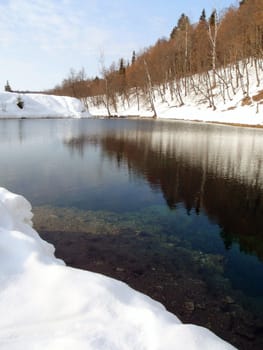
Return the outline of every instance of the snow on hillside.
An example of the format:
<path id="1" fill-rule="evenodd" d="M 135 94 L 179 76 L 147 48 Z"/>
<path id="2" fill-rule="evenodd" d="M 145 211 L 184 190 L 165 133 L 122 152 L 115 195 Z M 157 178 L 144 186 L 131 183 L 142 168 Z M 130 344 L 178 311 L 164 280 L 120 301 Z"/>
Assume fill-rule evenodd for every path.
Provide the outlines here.
<path id="1" fill-rule="evenodd" d="M 236 83 L 237 79 L 233 67 L 229 67 L 226 73 L 228 80 L 223 82 L 219 77 L 222 73 L 219 69 L 216 78 L 216 87 L 212 88 L 212 92 L 208 92 L 205 80 L 202 75 L 192 76 L 191 82 L 187 82 L 187 92 L 185 95 L 185 79 L 172 83 L 177 86 L 180 85 L 181 95 L 183 102 L 182 106 L 175 97 L 175 95 L 172 100 L 168 86 L 161 97 L 160 92 L 164 87 L 155 87 L 152 94 L 154 98 L 154 103 L 158 118 L 178 119 L 185 120 L 228 123 L 254 125 L 263 125 L 263 69 L 258 72 L 260 84 L 258 84 L 254 65 L 252 63 L 247 66 L 248 74 L 249 86 L 246 86 L 245 77 L 242 82 Z M 149 117 L 153 116 L 153 111 L 149 107 L 149 103 L 142 98 L 140 98 L 139 110 L 138 108 L 137 99 L 134 92 L 130 99 L 129 104 L 121 97 L 118 98 L 117 113 L 111 105 L 110 111 L 113 115 L 124 116 L 138 116 Z M 94 105 L 91 97 L 89 100 L 89 110 L 92 115 L 97 116 L 107 116 L 108 114 L 105 103 L 98 106 Z M 216 111 L 209 107 L 207 95 L 213 95 Z M 244 93 L 244 84 L 249 96 L 248 98 Z M 240 64 L 240 70 L 245 70 L 241 61 Z M 241 71 L 244 77 L 245 72 Z"/>
<path id="2" fill-rule="evenodd" d="M 23 197 L 12 193 L 0 187 L 0 315 L 0 350 L 38 349 L 59 350 L 85 349 L 102 350 L 112 349 L 117 350 L 153 350 L 200 349 L 204 350 L 229 349 L 235 349 L 206 329 L 198 326 L 187 324 L 182 324 L 177 317 L 166 311 L 164 307 L 159 303 L 142 294 L 135 291 L 123 283 L 102 275 L 72 268 L 66 267 L 62 261 L 55 258 L 53 246 L 42 240 L 31 225 L 32 216 L 30 203 Z"/>
<path id="3" fill-rule="evenodd" d="M 71 117 L 76 118 L 85 117 L 89 116 L 89 113 L 85 111 L 83 104 L 77 99 L 69 97 L 59 96 L 40 94 L 22 94 L 6 92 L 0 92 L 0 118 L 33 118 L 62 117 Z M 20 108 L 18 105 L 19 100 L 23 104 L 23 108 Z"/>

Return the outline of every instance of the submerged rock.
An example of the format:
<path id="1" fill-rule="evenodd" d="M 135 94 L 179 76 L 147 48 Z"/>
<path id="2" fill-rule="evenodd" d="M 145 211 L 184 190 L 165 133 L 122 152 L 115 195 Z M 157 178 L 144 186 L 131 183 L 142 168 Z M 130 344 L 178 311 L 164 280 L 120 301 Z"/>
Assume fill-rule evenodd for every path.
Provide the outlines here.
<path id="1" fill-rule="evenodd" d="M 187 301 L 184 303 L 184 307 L 187 311 L 192 312 L 195 310 L 195 305 L 193 301 Z"/>

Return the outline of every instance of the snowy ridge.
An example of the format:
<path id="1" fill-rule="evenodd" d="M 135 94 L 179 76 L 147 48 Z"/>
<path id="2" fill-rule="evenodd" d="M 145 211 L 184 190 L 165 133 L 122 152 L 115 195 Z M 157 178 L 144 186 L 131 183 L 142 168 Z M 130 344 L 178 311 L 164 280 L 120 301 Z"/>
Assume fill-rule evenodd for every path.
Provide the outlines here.
<path id="1" fill-rule="evenodd" d="M 0 187 L 0 312 L 2 316 L 0 320 L 0 346 L 2 350 L 40 349 L 57 350 L 88 349 L 101 350 L 134 350 L 153 350 L 200 349 L 205 350 L 234 349 L 233 347 L 216 336 L 207 329 L 193 325 L 183 325 L 177 317 L 166 311 L 163 306 L 144 295 L 135 291 L 123 283 L 99 274 L 66 267 L 62 261 L 54 258 L 54 247 L 42 240 L 31 225 L 32 216 L 30 203 L 23 197 L 12 193 Z"/>
<path id="2" fill-rule="evenodd" d="M 0 92 L 0 118 L 50 118 L 54 117 L 56 118 L 69 117 L 73 118 L 90 117 L 89 113 L 85 109 L 81 101 L 75 98 L 63 96 L 59 96 L 40 94 L 22 94 L 6 92 Z M 19 100 L 23 102 L 23 108 L 19 108 L 17 104 Z"/>

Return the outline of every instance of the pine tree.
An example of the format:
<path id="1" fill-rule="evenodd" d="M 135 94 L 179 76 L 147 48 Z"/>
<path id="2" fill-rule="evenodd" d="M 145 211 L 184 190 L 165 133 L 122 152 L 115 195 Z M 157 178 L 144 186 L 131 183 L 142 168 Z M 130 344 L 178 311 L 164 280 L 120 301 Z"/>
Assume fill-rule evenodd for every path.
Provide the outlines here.
<path id="1" fill-rule="evenodd" d="M 135 51 L 133 51 L 132 56 L 131 64 L 133 65 L 135 63 L 136 57 Z"/>
<path id="2" fill-rule="evenodd" d="M 125 74 L 126 70 L 124 62 L 124 59 L 122 58 L 120 59 L 119 68 L 119 73 L 121 74 Z"/>
<path id="3" fill-rule="evenodd" d="M 203 9 L 200 17 L 199 22 L 206 22 L 206 14 L 205 9 Z"/>
<path id="4" fill-rule="evenodd" d="M 5 87 L 5 91 L 10 92 L 12 92 L 12 90 L 10 86 L 9 81 L 7 81 Z"/>

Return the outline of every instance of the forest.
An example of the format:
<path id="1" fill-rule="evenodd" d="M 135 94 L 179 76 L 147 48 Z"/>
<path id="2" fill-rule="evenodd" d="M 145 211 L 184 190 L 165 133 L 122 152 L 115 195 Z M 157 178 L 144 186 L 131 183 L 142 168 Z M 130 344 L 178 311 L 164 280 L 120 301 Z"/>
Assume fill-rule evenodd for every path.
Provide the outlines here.
<path id="1" fill-rule="evenodd" d="M 129 105 L 136 102 L 139 111 L 140 104 L 147 102 L 156 117 L 155 104 L 156 95 L 165 103 L 167 96 L 179 106 L 184 105 L 184 99 L 191 93 L 199 94 L 214 111 L 217 107 L 214 97 L 214 89 L 217 88 L 221 97 L 224 101 L 229 100 L 235 95 L 237 89 L 241 88 L 244 96 L 244 103 L 249 103 L 250 95 L 250 73 L 252 68 L 256 77 L 257 86 L 261 87 L 260 75 L 263 71 L 263 0 L 242 0 L 237 7 L 232 6 L 219 13 L 215 9 L 208 17 L 204 8 L 197 23 L 191 23 L 189 17 L 185 14 L 181 15 L 168 38 L 159 38 L 155 44 L 137 53 L 133 50 L 130 61 L 122 58 L 106 67 L 101 58 L 101 77 L 89 78 L 83 68 L 79 71 L 71 69 L 70 74 L 58 85 L 47 92 L 51 94 L 71 96 L 81 99 L 87 107 L 104 105 L 110 116 L 118 112 L 118 104 Z"/>

